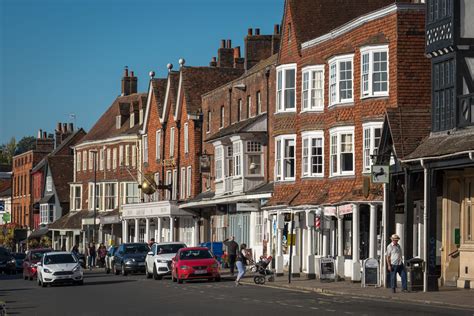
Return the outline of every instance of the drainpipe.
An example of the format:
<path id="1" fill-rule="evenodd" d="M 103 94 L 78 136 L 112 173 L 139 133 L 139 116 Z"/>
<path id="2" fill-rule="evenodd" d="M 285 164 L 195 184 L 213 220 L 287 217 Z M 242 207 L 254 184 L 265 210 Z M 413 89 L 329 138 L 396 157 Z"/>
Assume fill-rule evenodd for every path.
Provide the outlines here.
<path id="1" fill-rule="evenodd" d="M 268 142 L 266 148 L 266 166 L 265 171 L 266 181 L 269 182 L 269 177 L 270 173 L 269 171 L 270 161 L 270 157 L 269 155 L 270 151 L 269 146 L 270 148 L 270 138 L 268 137 L 270 132 L 270 124 L 269 120 L 270 118 L 268 114 L 269 112 L 269 86 L 270 68 L 267 68 L 265 72 L 266 82 L 266 105 L 267 121 L 266 125 L 267 131 L 267 138 Z"/>
<path id="2" fill-rule="evenodd" d="M 425 160 L 421 159 L 420 163 L 423 168 L 424 172 L 424 190 L 423 195 L 424 199 L 423 210 L 423 246 L 423 258 L 425 262 L 425 267 L 423 277 L 423 291 L 426 292 L 428 291 L 428 276 L 427 261 L 428 251 L 427 247 L 428 227 L 428 203 L 429 197 L 428 182 L 429 178 L 428 169 L 426 165 Z"/>
<path id="3" fill-rule="evenodd" d="M 228 91 L 229 105 L 229 126 L 232 125 L 232 87 L 229 87 Z M 219 117 L 220 115 L 220 108 L 219 110 Z"/>

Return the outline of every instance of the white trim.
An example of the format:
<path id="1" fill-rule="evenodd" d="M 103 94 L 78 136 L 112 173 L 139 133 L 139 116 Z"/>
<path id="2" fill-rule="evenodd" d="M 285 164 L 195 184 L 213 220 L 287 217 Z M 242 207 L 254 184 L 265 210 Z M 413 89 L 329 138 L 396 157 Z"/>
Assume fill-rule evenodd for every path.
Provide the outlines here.
<path id="1" fill-rule="evenodd" d="M 294 63 L 287 64 L 276 66 L 276 82 L 275 87 L 276 105 L 275 107 L 276 113 L 296 112 L 297 104 L 296 105 L 297 97 L 296 99 L 297 79 L 297 65 L 298 64 Z M 294 88 L 295 92 L 294 103 L 294 108 L 287 109 L 284 103 L 285 97 L 285 91 L 286 77 L 285 70 L 294 70 L 295 74 L 295 84 Z M 281 93 L 281 101 L 278 97 L 278 74 L 281 70 L 282 76 Z M 283 103 L 280 105 L 278 103 L 279 101 Z M 283 109 L 279 110 L 279 105 Z"/>
<path id="2" fill-rule="evenodd" d="M 71 147 L 76 149 L 80 151 L 83 147 L 93 145 L 113 145 L 121 143 L 121 142 L 134 141 L 138 140 L 140 136 L 138 135 L 124 135 L 120 136 L 115 137 L 102 140 L 87 141 Z"/>
<path id="3" fill-rule="evenodd" d="M 297 157 L 296 153 L 297 149 L 296 138 L 296 134 L 284 134 L 286 135 L 281 135 L 274 137 L 275 145 L 274 152 L 275 150 L 274 176 L 275 182 L 286 182 L 295 181 L 296 177 L 296 165 Z M 284 177 L 284 165 L 283 163 L 285 159 L 284 155 L 285 151 L 284 143 L 288 140 L 294 140 L 294 171 L 293 169 L 294 177 Z M 278 169 L 277 162 L 278 155 L 279 153 L 281 162 Z M 280 150 L 278 154 L 277 150 L 277 143 L 280 142 Z M 277 169 L 279 172 L 279 178 L 278 176 Z"/>
<path id="4" fill-rule="evenodd" d="M 272 195 L 272 193 L 260 193 L 262 194 L 244 195 L 245 194 L 234 196 L 227 196 L 220 198 L 213 198 L 196 202 L 192 202 L 180 204 L 179 207 L 181 209 L 196 207 L 209 205 L 226 204 L 236 202 L 240 202 L 263 199 L 266 198 L 270 198 Z"/>
<path id="5" fill-rule="evenodd" d="M 162 146 L 162 129 L 157 129 L 155 132 L 155 160 L 157 161 L 161 160 Z"/>
<path id="6" fill-rule="evenodd" d="M 302 152 L 301 161 L 301 178 L 303 179 L 320 178 L 324 178 L 325 152 L 324 148 L 325 143 L 324 130 L 316 130 L 314 131 L 306 131 L 301 133 L 301 154 Z M 308 171 L 308 175 L 305 175 L 304 168 L 305 168 L 303 159 L 304 157 L 304 141 L 307 137 L 310 141 L 313 138 L 322 138 L 322 173 L 313 174 L 311 171 L 311 162 L 310 160 L 312 155 L 310 154 L 311 149 L 311 145 L 312 144 L 308 143 L 308 162 L 309 166 Z"/>
<path id="7" fill-rule="evenodd" d="M 145 116 L 143 123 L 142 129 L 138 132 L 141 134 L 145 134 L 147 131 L 147 125 L 149 113 L 151 105 L 151 101 L 153 92 L 152 84 L 152 80 L 150 80 L 149 83 L 148 94 L 146 107 Z"/>
<path id="8" fill-rule="evenodd" d="M 365 46 L 360 49 L 360 98 L 364 99 L 376 97 L 389 96 L 389 78 L 389 48 L 388 43 L 384 45 L 375 45 Z M 377 92 L 373 92 L 373 78 L 374 72 L 373 65 L 374 61 L 373 57 L 374 53 L 379 53 L 384 51 L 387 55 L 386 64 L 387 62 L 387 67 L 386 71 L 387 77 L 387 91 Z M 363 75 L 363 63 L 362 59 L 365 54 L 369 54 L 368 67 L 368 91 L 367 95 L 364 95 L 364 89 L 362 77 Z"/>
<path id="9" fill-rule="evenodd" d="M 184 151 L 186 154 L 189 153 L 189 125 L 187 121 L 185 124 L 184 122 L 184 132 L 183 130 L 184 136 Z"/>
<path id="10" fill-rule="evenodd" d="M 175 112 L 173 117 L 175 121 L 179 121 L 179 117 L 181 105 L 181 98 L 182 80 L 182 71 L 180 68 L 180 75 L 179 79 L 178 88 L 177 99 Z"/>
<path id="11" fill-rule="evenodd" d="M 330 166 L 329 176 L 330 178 L 342 176 L 351 176 L 355 175 L 355 168 L 356 170 L 355 161 L 355 153 L 356 155 L 355 146 L 355 134 L 354 130 L 355 130 L 354 126 L 344 126 L 340 127 L 336 127 L 329 130 L 330 143 L 329 154 L 329 168 Z M 341 171 L 341 159 L 340 157 L 341 153 L 340 149 L 341 143 L 341 139 L 340 135 L 344 133 L 352 135 L 352 158 L 353 171 Z M 332 147 L 332 139 L 333 135 L 337 137 L 336 150 L 336 155 L 337 171 L 333 174 L 331 162 L 332 163 L 331 151 Z"/>
<path id="12" fill-rule="evenodd" d="M 403 4 L 399 3 L 397 4 L 393 4 L 386 7 L 359 17 L 337 28 L 330 32 L 305 42 L 301 44 L 301 48 L 305 49 L 309 48 L 326 41 L 334 39 L 363 25 L 369 22 L 373 21 L 391 14 L 391 13 L 403 10 L 410 10 L 425 11 L 425 4 Z"/>
<path id="13" fill-rule="evenodd" d="M 369 155 L 372 155 L 375 149 L 375 140 L 374 133 L 375 129 L 380 129 L 380 138 L 381 136 L 383 125 L 383 121 L 378 121 L 380 122 L 369 122 L 362 124 L 362 173 L 370 173 L 370 166 L 372 165 L 372 161 L 369 156 L 370 162 L 368 170 L 366 167 L 365 160 L 366 159 L 365 152 L 365 132 L 368 128 L 370 131 L 370 135 L 369 141 L 370 139 L 369 150 Z"/>
<path id="14" fill-rule="evenodd" d="M 325 65 L 313 65 L 309 66 L 302 67 L 301 74 L 301 113 L 308 112 L 323 112 L 325 107 L 325 69 Z M 315 89 L 312 85 L 313 80 L 312 73 L 315 71 L 322 71 L 322 106 L 318 107 L 312 108 L 311 103 L 311 93 L 313 89 Z M 303 103 L 303 77 L 306 72 L 309 72 L 308 83 L 308 108 L 304 110 Z"/>
<path id="15" fill-rule="evenodd" d="M 354 103 L 354 53 L 351 54 L 340 55 L 332 57 L 328 61 L 329 70 L 328 91 L 329 107 L 340 104 Z M 348 62 L 349 60 L 351 63 L 351 83 L 352 89 L 351 98 L 342 99 L 340 95 L 340 80 L 341 82 L 340 73 L 340 66 L 341 62 Z M 332 100 L 331 89 L 331 69 L 334 64 L 335 66 L 335 88 L 336 92 L 335 96 L 335 100 Z"/>
<path id="16" fill-rule="evenodd" d="M 164 102 L 163 111 L 161 116 L 160 117 L 160 123 L 163 123 L 167 118 L 168 96 L 169 98 L 170 85 L 171 77 L 169 73 L 168 78 L 167 85 Z"/>

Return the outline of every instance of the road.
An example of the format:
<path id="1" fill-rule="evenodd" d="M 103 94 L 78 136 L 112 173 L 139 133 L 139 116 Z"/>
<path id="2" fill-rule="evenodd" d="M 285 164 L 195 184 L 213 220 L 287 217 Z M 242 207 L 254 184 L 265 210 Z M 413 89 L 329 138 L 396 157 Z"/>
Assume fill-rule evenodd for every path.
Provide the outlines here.
<path id="1" fill-rule="evenodd" d="M 146 279 L 144 275 L 134 275 L 124 276 L 107 275 L 101 271 L 86 272 L 85 286 L 60 286 L 41 288 L 35 282 L 22 280 L 20 276 L 0 276 L 0 301 L 6 301 L 8 315 L 137 315 L 249 315 L 339 315 L 414 315 L 474 315 L 474 311 L 433 306 L 371 300 L 349 297 L 331 296 L 314 293 L 250 285 L 235 286 L 231 280 L 225 280 L 216 283 L 195 281 L 183 284 L 174 283 L 169 279 L 158 281 Z"/>

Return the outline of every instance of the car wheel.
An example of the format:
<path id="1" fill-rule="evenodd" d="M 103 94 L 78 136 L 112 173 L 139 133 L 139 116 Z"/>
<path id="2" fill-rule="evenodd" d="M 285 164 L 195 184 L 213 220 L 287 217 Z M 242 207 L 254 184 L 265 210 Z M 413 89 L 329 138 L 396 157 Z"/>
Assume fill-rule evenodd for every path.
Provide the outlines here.
<path id="1" fill-rule="evenodd" d="M 215 282 L 220 282 L 221 281 L 221 277 L 220 276 L 216 276 L 218 277 L 215 277 L 214 281 L 215 279 Z"/>
<path id="2" fill-rule="evenodd" d="M 76 284 L 80 286 L 84 285 L 84 280 L 80 280 L 79 282 L 78 280 Z"/>
<path id="3" fill-rule="evenodd" d="M 154 280 L 160 280 L 161 278 L 161 277 L 157 272 L 156 266 L 154 263 L 153 268 L 153 272 L 152 277 L 153 275 Z"/>
<path id="4" fill-rule="evenodd" d="M 121 268 L 121 273 L 123 276 L 127 276 L 128 273 L 127 272 L 125 269 L 124 265 L 122 263 Z"/>

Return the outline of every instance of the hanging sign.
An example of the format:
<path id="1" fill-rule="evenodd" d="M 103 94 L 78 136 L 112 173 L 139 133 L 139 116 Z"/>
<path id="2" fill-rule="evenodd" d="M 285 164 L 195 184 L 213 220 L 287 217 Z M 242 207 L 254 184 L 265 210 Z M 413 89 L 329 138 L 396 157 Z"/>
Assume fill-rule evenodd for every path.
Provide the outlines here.
<path id="1" fill-rule="evenodd" d="M 389 183 L 389 166 L 387 165 L 372 165 L 371 170 L 371 174 L 372 182 L 375 183 Z"/>

